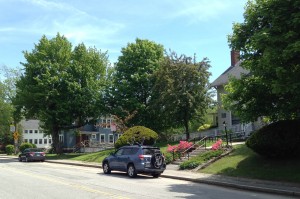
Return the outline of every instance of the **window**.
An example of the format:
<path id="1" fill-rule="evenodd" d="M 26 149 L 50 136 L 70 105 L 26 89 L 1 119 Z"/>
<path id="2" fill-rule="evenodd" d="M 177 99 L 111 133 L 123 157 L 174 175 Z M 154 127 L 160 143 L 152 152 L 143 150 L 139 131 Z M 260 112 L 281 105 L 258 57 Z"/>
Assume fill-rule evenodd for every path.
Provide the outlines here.
<path id="1" fill-rule="evenodd" d="M 24 130 L 24 133 L 28 133 L 28 130 Z"/>
<path id="2" fill-rule="evenodd" d="M 29 139 L 29 143 L 33 144 L 31 143 L 33 143 L 32 139 Z"/>
<path id="3" fill-rule="evenodd" d="M 24 139 L 24 142 L 27 143 L 28 141 L 28 139 Z"/>
<path id="4" fill-rule="evenodd" d="M 29 133 L 33 133 L 33 130 L 29 130 Z"/>
<path id="5" fill-rule="evenodd" d="M 105 134 L 101 134 L 100 137 L 100 143 L 104 143 L 105 141 Z"/>
<path id="6" fill-rule="evenodd" d="M 38 130 L 34 130 L 34 133 L 38 133 Z"/>
<path id="7" fill-rule="evenodd" d="M 109 143 L 113 143 L 114 142 L 114 138 L 113 134 L 109 134 Z"/>
<path id="8" fill-rule="evenodd" d="M 96 134 L 92 134 L 91 137 L 92 139 L 96 139 Z"/>
<path id="9" fill-rule="evenodd" d="M 101 123 L 101 127 L 106 128 L 110 128 L 111 123 L 111 119 L 103 119 L 101 120 L 100 120 L 102 124 Z"/>
<path id="10" fill-rule="evenodd" d="M 125 147 L 123 154 L 121 155 L 133 155 L 137 153 L 138 149 L 139 148 L 130 148 L 126 149 Z"/>
<path id="11" fill-rule="evenodd" d="M 47 144 L 47 139 L 44 139 L 44 144 Z"/>
<path id="12" fill-rule="evenodd" d="M 38 139 L 34 139 L 34 144 L 38 144 Z"/>
<path id="13" fill-rule="evenodd" d="M 49 142 L 50 145 L 52 143 L 52 139 L 50 137 Z"/>
<path id="14" fill-rule="evenodd" d="M 44 139 L 39 139 L 39 144 L 42 144 L 43 140 Z"/>
<path id="15" fill-rule="evenodd" d="M 112 120 L 108 119 L 106 124 L 106 128 L 110 128 L 111 121 Z"/>
<path id="16" fill-rule="evenodd" d="M 122 155 L 123 151 L 123 149 L 118 150 L 115 154 L 117 156 L 118 156 Z"/>
<path id="17" fill-rule="evenodd" d="M 62 144 L 64 141 L 64 136 L 63 135 L 59 135 L 59 140 Z"/>
<path id="18" fill-rule="evenodd" d="M 43 133 L 43 130 L 40 130 L 39 133 Z"/>
<path id="19" fill-rule="evenodd" d="M 226 118 L 226 113 L 222 113 L 221 116 L 222 118 Z"/>

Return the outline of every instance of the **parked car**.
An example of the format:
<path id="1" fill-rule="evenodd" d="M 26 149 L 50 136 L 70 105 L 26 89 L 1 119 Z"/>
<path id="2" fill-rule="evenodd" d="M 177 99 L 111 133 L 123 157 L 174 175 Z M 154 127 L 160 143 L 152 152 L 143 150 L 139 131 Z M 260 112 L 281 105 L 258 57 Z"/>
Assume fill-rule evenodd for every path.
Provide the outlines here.
<path id="1" fill-rule="evenodd" d="M 43 149 L 35 148 L 28 148 L 24 150 L 19 156 L 19 160 L 20 162 L 25 161 L 25 162 L 34 161 L 43 161 L 41 162 L 45 161 L 45 151 L 44 153 Z"/>
<path id="2" fill-rule="evenodd" d="M 121 147 L 114 153 L 104 159 L 102 163 L 103 171 L 105 174 L 109 174 L 112 170 L 121 171 L 127 172 L 127 175 L 132 178 L 137 176 L 137 174 L 141 173 L 150 174 L 156 178 L 160 176 L 166 168 L 165 159 L 159 148 L 150 146 L 136 145 L 132 145 L 130 146 L 125 146 Z"/>

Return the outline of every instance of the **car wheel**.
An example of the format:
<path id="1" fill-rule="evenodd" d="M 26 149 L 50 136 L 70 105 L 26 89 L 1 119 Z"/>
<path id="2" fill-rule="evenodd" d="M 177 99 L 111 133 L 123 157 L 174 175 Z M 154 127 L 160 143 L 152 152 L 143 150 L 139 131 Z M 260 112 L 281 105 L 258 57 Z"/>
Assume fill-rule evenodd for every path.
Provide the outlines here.
<path id="1" fill-rule="evenodd" d="M 18 161 L 19 159 L 19 162 L 22 162 L 22 159 L 19 155 Z"/>
<path id="2" fill-rule="evenodd" d="M 152 155 L 151 161 L 154 168 L 158 169 L 159 167 L 160 169 L 163 164 L 163 156 L 161 154 L 157 153 L 157 154 Z"/>
<path id="3" fill-rule="evenodd" d="M 133 178 L 137 176 L 136 170 L 133 164 L 129 164 L 131 165 L 128 165 L 127 172 L 128 176 L 131 178 Z"/>
<path id="4" fill-rule="evenodd" d="M 103 165 L 103 170 L 104 174 L 110 174 L 111 172 L 111 170 L 109 166 L 108 162 L 104 162 Z"/>
<path id="5" fill-rule="evenodd" d="M 41 162 L 44 162 L 46 160 L 41 160 Z"/>
<path id="6" fill-rule="evenodd" d="M 152 175 L 155 179 L 156 178 L 160 177 L 161 173 L 152 173 Z"/>

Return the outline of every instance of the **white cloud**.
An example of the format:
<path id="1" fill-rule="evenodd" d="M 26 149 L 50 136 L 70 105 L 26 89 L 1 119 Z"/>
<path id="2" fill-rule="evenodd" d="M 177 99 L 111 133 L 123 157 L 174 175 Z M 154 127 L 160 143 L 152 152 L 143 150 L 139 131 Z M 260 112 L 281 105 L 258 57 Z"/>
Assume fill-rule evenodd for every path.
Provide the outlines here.
<path id="1" fill-rule="evenodd" d="M 83 12 L 75 8 L 69 4 L 66 4 L 62 2 L 57 2 L 46 0 L 21 0 L 23 1 L 40 7 L 47 10 L 53 10 L 70 11 L 79 13 L 83 13 Z"/>
<path id="2" fill-rule="evenodd" d="M 21 0 L 28 5 L 28 2 L 31 6 L 38 7 L 38 9 L 34 8 L 33 7 L 34 11 L 39 10 L 34 16 L 24 20 L 29 23 L 21 23 L 16 27 L 9 27 L 1 28 L 0 31 L 11 31 L 15 33 L 18 32 L 19 34 L 26 33 L 33 34 L 39 36 L 45 35 L 49 37 L 54 37 L 58 32 L 65 36 L 69 39 L 76 44 L 83 42 L 88 45 L 107 44 L 116 43 L 116 35 L 126 26 L 120 23 L 105 19 L 98 18 L 72 6 L 72 5 L 60 2 L 49 1 L 43 0 Z"/>
<path id="3" fill-rule="evenodd" d="M 171 18 L 187 18 L 188 22 L 188 23 L 205 22 L 218 17 L 222 15 L 224 12 L 228 12 L 230 9 L 230 12 L 234 12 L 233 8 L 236 4 L 240 6 L 240 3 L 230 0 L 200 0 L 186 1 L 182 1 L 178 0 L 178 1 L 172 3 L 176 5 L 176 9 L 170 15 Z"/>

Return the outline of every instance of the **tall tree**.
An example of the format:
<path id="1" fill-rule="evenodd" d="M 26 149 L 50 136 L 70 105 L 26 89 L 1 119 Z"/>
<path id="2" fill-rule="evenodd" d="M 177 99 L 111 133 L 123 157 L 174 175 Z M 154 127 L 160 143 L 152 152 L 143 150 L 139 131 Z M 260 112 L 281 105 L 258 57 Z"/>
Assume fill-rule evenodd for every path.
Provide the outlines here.
<path id="1" fill-rule="evenodd" d="M 160 120 L 160 124 L 165 126 L 161 128 L 167 128 L 173 126 L 184 126 L 186 134 L 186 138 L 190 139 L 189 124 L 193 119 L 200 118 L 203 116 L 210 100 L 208 92 L 208 82 L 210 74 L 207 69 L 210 67 L 208 59 L 204 59 L 200 62 L 196 62 L 195 58 L 188 57 L 184 55 L 178 56 L 175 52 L 171 52 L 164 60 L 161 64 L 161 67 L 156 74 L 156 82 L 154 88 L 156 97 L 156 101 L 153 105 L 157 111 L 157 115 Z"/>
<path id="2" fill-rule="evenodd" d="M 61 147 L 59 141 L 59 132 L 64 129 L 76 128 L 85 124 L 88 118 L 90 119 L 97 118 L 101 112 L 100 108 L 101 91 L 104 85 L 105 70 L 107 65 L 107 58 L 106 53 L 102 53 L 94 48 L 86 48 L 84 44 L 79 44 L 72 51 L 72 44 L 63 36 L 57 34 L 55 38 L 49 39 L 43 36 L 35 47 L 31 52 L 25 51 L 24 54 L 26 62 L 22 63 L 25 72 L 17 83 L 17 94 L 14 103 L 18 110 L 23 112 L 27 118 L 37 118 L 40 120 L 45 132 L 52 135 L 54 150 L 59 154 Z M 74 121 L 77 125 L 71 125 Z"/>
<path id="3" fill-rule="evenodd" d="M 300 1 L 296 0 L 290 0 L 286 1 L 278 0 L 254 0 L 247 3 L 244 14 L 245 19 L 243 23 L 234 24 L 233 29 L 233 33 L 229 38 L 230 46 L 234 49 L 241 51 L 242 66 L 250 71 L 248 75 L 243 77 L 239 80 L 233 79 L 227 87 L 228 94 L 224 96 L 224 100 L 226 107 L 235 112 L 245 121 L 254 121 L 257 117 L 264 116 L 268 116 L 274 121 L 282 119 L 294 119 L 300 117 L 300 85 L 299 81 L 300 73 L 300 22 L 299 18 L 300 12 Z"/>
<path id="4" fill-rule="evenodd" d="M 5 84 L 0 81 L 0 112 L 1 110 L 0 119 L 0 144 L 11 144 L 13 143 L 12 134 L 10 131 L 10 125 L 12 122 L 12 114 L 13 108 L 11 104 L 7 101 L 6 88 Z"/>
<path id="5" fill-rule="evenodd" d="M 17 114 L 17 116 L 13 115 L 14 109 L 12 104 L 12 100 L 15 95 L 16 87 L 15 89 L 15 84 L 18 79 L 20 76 L 20 70 L 16 69 L 12 69 L 4 65 L 1 68 L 0 74 L 4 77 L 3 81 L 0 81 L 0 112 L 1 110 L 0 119 L 0 143 L 7 144 L 11 144 L 13 143 L 12 132 L 10 132 L 10 125 L 14 125 L 17 126 L 16 124 L 20 120 Z M 21 129 L 16 129 L 19 130 Z"/>
<path id="6" fill-rule="evenodd" d="M 122 55 L 119 57 L 115 67 L 114 78 L 113 84 L 109 90 L 109 94 L 107 94 L 110 108 L 111 108 L 110 113 L 122 119 L 124 119 L 136 111 L 135 115 L 131 120 L 127 121 L 131 124 L 125 124 L 130 126 L 134 124 L 143 125 L 149 127 L 151 120 L 148 120 L 150 116 L 148 110 L 149 105 L 152 96 L 151 91 L 154 84 L 153 73 L 159 68 L 159 63 L 163 58 L 163 46 L 147 40 L 136 39 L 135 43 L 129 43 L 126 47 L 121 50 Z"/>

